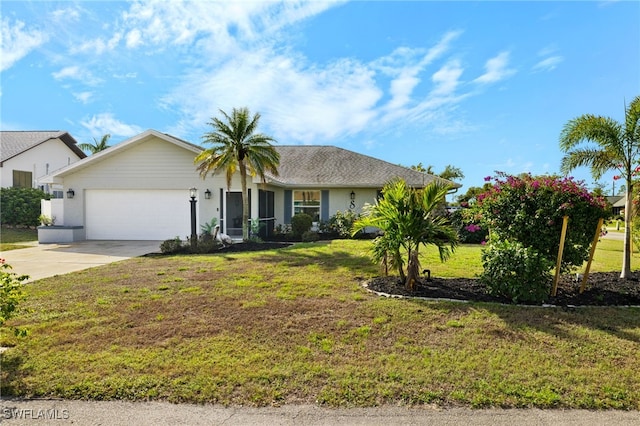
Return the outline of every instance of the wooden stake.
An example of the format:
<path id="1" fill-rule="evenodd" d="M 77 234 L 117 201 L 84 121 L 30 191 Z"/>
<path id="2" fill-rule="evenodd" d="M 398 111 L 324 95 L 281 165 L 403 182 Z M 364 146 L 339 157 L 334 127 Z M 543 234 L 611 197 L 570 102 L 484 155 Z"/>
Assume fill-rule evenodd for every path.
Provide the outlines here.
<path id="1" fill-rule="evenodd" d="M 561 264 L 563 253 L 569 216 L 563 216 L 563 222 L 560 241 L 558 253 L 555 276 L 552 289 L 551 296 L 555 297 L 557 293 L 557 289 L 560 273 Z"/>
<path id="2" fill-rule="evenodd" d="M 589 258 L 586 267 L 582 280 L 581 286 L 579 292 L 579 293 L 583 293 L 586 287 L 586 284 L 588 277 L 591 265 L 597 244 L 600 238 L 602 231 L 603 222 L 603 218 L 600 218 L 598 224 L 590 250 Z"/>

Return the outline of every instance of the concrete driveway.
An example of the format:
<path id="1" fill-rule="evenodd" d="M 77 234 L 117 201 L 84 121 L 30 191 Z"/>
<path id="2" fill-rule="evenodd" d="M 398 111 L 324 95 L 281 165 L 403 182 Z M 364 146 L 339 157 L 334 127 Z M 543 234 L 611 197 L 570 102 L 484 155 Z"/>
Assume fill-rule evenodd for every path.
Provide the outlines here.
<path id="1" fill-rule="evenodd" d="M 0 252 L 0 257 L 4 258 L 12 267 L 14 272 L 20 275 L 29 275 L 31 281 L 81 270 L 144 255 L 150 253 L 159 253 L 161 241 L 100 241 L 94 240 L 60 244 L 39 244 L 29 248 Z"/>

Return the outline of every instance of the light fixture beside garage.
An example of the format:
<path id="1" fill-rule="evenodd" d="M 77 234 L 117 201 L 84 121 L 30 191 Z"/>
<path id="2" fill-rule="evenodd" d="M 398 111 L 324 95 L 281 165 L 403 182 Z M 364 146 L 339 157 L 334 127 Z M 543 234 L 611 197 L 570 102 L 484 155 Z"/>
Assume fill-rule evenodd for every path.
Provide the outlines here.
<path id="1" fill-rule="evenodd" d="M 67 194 L 67 198 L 69 199 L 73 199 L 75 194 L 75 193 L 73 189 L 69 188 L 66 194 Z"/>
<path id="2" fill-rule="evenodd" d="M 206 189 L 204 193 L 205 200 L 206 199 L 211 199 L 212 192 L 208 189 Z"/>

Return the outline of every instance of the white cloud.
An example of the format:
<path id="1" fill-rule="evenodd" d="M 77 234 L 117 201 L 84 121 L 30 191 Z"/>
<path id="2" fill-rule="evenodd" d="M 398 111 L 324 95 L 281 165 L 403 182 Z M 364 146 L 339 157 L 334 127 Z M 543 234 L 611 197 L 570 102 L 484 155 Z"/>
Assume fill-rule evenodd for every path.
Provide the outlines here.
<path id="1" fill-rule="evenodd" d="M 46 42 L 48 39 L 47 35 L 41 31 L 33 29 L 25 29 L 25 23 L 19 20 L 12 24 L 8 18 L 3 18 L 0 24 L 0 71 L 4 71 L 12 67 L 15 63 Z"/>
<path id="2" fill-rule="evenodd" d="M 551 56 L 540 61 L 533 66 L 533 71 L 552 71 L 565 59 L 561 56 Z"/>
<path id="3" fill-rule="evenodd" d="M 73 93 L 73 96 L 80 102 L 84 104 L 88 104 L 93 96 L 93 92 L 90 92 L 87 91 L 83 92 Z"/>
<path id="4" fill-rule="evenodd" d="M 81 125 L 89 130 L 92 135 L 100 136 L 106 134 L 110 134 L 114 136 L 130 137 L 140 133 L 143 131 L 139 126 L 126 124 L 116 119 L 112 113 L 102 113 L 93 116 L 85 120 L 81 121 Z"/>
<path id="5" fill-rule="evenodd" d="M 139 29 L 135 28 L 128 33 L 125 38 L 126 42 L 126 47 L 129 48 L 134 49 L 140 46 L 142 43 L 141 36 L 142 38 L 141 33 Z"/>
<path id="6" fill-rule="evenodd" d="M 113 51 L 117 47 L 122 38 L 122 33 L 114 33 L 110 38 L 106 40 L 102 38 L 98 38 L 93 40 L 86 41 L 78 46 L 71 49 L 71 54 L 84 53 L 89 53 L 93 54 L 100 55 L 106 52 Z"/>
<path id="7" fill-rule="evenodd" d="M 80 14 L 78 10 L 73 8 L 67 8 L 63 9 L 57 9 L 52 12 L 51 15 L 52 20 L 58 23 L 68 24 L 78 22 L 80 19 Z"/>
<path id="8" fill-rule="evenodd" d="M 101 79 L 96 77 L 89 71 L 78 66 L 70 66 L 63 68 L 59 71 L 52 73 L 52 76 L 57 80 L 61 80 L 68 79 L 77 80 L 86 85 L 93 86 L 100 84 L 102 81 Z"/>
<path id="9" fill-rule="evenodd" d="M 463 71 L 459 61 L 457 60 L 452 60 L 447 63 L 442 68 L 432 75 L 432 80 L 435 86 L 431 93 L 432 96 L 447 96 L 452 94 L 456 89 Z"/>
<path id="10" fill-rule="evenodd" d="M 509 52 L 505 51 L 490 59 L 485 64 L 485 73 L 473 81 L 482 84 L 488 84 L 495 83 L 509 77 L 517 71 L 508 68 L 509 56 Z"/>
<path id="11" fill-rule="evenodd" d="M 234 58 L 215 70 L 199 70 L 189 74 L 185 81 L 164 98 L 164 102 L 171 107 L 178 105 L 185 110 L 185 120 L 198 127 L 209 121 L 211 115 L 218 115 L 218 109 L 228 110 L 239 105 L 247 105 L 253 112 L 260 111 L 263 116 L 262 124 L 268 126 L 276 138 L 286 137 L 291 141 L 310 143 L 318 139 L 330 139 L 360 131 L 370 123 L 375 113 L 373 108 L 382 95 L 375 83 L 374 74 L 367 66 L 356 61 L 343 59 L 321 68 L 306 65 L 303 58 L 294 58 L 276 55 L 271 50 L 266 49 Z"/>

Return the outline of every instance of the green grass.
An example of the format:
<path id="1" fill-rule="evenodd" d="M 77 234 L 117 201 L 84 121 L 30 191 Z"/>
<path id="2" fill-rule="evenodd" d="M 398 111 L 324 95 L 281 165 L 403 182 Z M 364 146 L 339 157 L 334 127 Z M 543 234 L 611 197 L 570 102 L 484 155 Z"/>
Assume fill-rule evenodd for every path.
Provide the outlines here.
<path id="1" fill-rule="evenodd" d="M 571 309 L 506 306 L 497 304 L 434 302 L 381 298 L 364 291 L 361 282 L 380 273 L 367 257 L 369 241 L 338 241 L 298 245 L 278 251 L 248 253 L 138 258 L 28 284 L 27 312 L 10 324 L 29 328 L 30 336 L 18 339 L 3 333 L 0 342 L 14 346 L 0 356 L 2 394 L 34 397 L 148 400 L 262 406 L 289 403 L 313 403 L 343 407 L 391 404 L 425 404 L 509 407 L 616 409 L 640 409 L 640 308 L 593 308 Z M 447 264 L 441 265 L 434 248 L 426 251 L 421 264 L 439 276 L 472 276 L 479 271 L 479 246 L 462 246 Z M 593 270 L 619 269 L 622 242 L 604 240 L 597 252 Z"/>
<path id="2" fill-rule="evenodd" d="M 19 243 L 25 243 L 36 242 L 38 238 L 37 234 L 37 230 L 33 229 L 13 228 L 0 227 L 0 251 L 7 251 L 27 247 L 28 245 Z"/>

